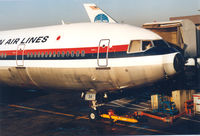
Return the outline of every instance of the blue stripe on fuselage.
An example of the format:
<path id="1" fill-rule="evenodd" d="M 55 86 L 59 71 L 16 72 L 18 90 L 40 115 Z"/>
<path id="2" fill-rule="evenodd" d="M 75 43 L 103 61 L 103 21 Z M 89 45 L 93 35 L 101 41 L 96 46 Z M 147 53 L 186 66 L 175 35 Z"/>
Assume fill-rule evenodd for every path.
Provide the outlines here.
<path id="1" fill-rule="evenodd" d="M 108 53 L 108 58 L 116 58 L 133 57 L 147 56 L 158 55 L 162 55 L 171 53 L 178 52 L 175 48 L 159 47 L 154 47 L 148 50 L 143 52 L 131 53 L 127 53 L 126 51 L 118 52 L 112 52 Z M 47 56 L 49 57 L 42 56 L 44 57 L 38 57 L 38 54 L 35 58 L 34 54 L 32 57 L 27 57 L 27 55 L 24 56 L 24 60 L 66 60 L 83 59 L 96 59 L 97 57 L 97 53 L 88 53 L 90 54 L 86 54 L 83 56 L 82 57 L 80 53 L 77 57 L 75 53 L 73 57 L 72 58 L 71 54 L 68 56 L 63 56 L 60 54 L 59 58 L 56 54 L 56 57 L 53 57 L 51 54 L 51 57 Z M 1 56 L 0 55 L 0 60 L 16 60 L 16 55 L 11 55 L 1 58 Z M 99 56 L 99 58 L 106 58 L 106 53 L 100 53 Z M 18 58 L 22 58 L 20 54 L 18 57 Z"/>

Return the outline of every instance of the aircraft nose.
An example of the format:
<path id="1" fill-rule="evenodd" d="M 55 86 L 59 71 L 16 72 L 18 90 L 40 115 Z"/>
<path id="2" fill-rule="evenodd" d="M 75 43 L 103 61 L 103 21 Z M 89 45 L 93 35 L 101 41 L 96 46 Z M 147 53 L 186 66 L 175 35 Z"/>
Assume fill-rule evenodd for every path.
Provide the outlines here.
<path id="1" fill-rule="evenodd" d="M 163 61 L 164 70 L 167 76 L 171 76 L 177 73 L 182 71 L 184 67 L 184 57 L 179 53 L 174 53 L 176 54 L 172 54 L 164 56 Z"/>

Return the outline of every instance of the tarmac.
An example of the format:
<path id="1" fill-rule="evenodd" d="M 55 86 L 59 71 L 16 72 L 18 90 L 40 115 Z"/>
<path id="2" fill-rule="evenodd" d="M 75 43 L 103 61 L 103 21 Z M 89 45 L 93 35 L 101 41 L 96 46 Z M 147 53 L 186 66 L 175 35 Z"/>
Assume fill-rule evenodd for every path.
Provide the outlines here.
<path id="1" fill-rule="evenodd" d="M 153 135 L 179 135 L 186 134 L 193 135 L 200 134 L 200 114 L 196 114 L 196 116 L 184 116 L 175 120 L 172 124 L 149 118 L 145 121 L 135 123 L 113 122 L 109 120 L 101 119 L 97 121 L 89 121 L 88 115 L 90 108 L 88 107 L 88 103 L 80 99 L 81 93 L 72 90 L 66 91 L 55 91 L 27 90 L 8 88 L 2 88 L 0 91 L 0 136 L 55 136 L 78 135 Z M 152 86 L 148 86 L 143 88 L 125 90 L 121 98 L 115 94 L 111 99 L 111 101 L 104 106 L 111 108 L 118 112 L 132 112 L 140 110 L 149 110 L 150 106 L 150 98 L 151 94 L 159 93 L 170 94 L 173 85 L 177 88 L 177 83 L 170 83 L 171 87 L 166 87 L 161 82 Z M 200 93 L 199 80 L 192 77 L 197 74 L 192 75 L 189 70 L 186 83 L 180 83 L 181 89 L 184 89 L 183 84 L 186 85 L 186 89 L 194 89 Z"/>

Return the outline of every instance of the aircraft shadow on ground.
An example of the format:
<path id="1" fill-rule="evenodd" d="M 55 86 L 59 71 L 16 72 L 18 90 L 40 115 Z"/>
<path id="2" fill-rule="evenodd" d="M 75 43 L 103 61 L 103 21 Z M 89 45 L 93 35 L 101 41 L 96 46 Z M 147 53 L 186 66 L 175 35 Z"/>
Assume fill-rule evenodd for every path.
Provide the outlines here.
<path id="1" fill-rule="evenodd" d="M 0 103 L 3 104 L 13 104 L 21 102 L 24 102 L 28 100 L 36 98 L 41 96 L 46 95 L 49 93 L 42 90 L 38 91 L 40 90 L 34 90 L 26 89 L 18 88 L 6 87 L 2 87 L 1 85 L 0 90 Z"/>

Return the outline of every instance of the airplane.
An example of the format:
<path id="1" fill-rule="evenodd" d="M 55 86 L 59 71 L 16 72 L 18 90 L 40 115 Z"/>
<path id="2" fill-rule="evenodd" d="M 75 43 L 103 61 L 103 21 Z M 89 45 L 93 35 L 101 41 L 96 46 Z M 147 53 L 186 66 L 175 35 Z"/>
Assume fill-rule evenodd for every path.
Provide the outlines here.
<path id="1" fill-rule="evenodd" d="M 84 4 L 83 4 L 86 11 L 89 17 L 91 22 L 94 23 L 117 23 L 117 21 L 116 21 L 107 14 L 102 10 L 94 4 L 92 3 L 86 3 Z"/>
<path id="2" fill-rule="evenodd" d="M 4 31 L 0 31 L 0 84 L 25 88 L 50 89 L 83 92 L 81 96 L 92 104 L 90 106 L 91 110 L 89 116 L 91 120 L 97 119 L 99 112 L 99 108 L 101 104 L 97 99 L 97 95 L 105 92 L 120 90 L 126 88 L 132 88 L 142 86 L 153 83 L 162 79 L 173 76 L 182 71 L 184 64 L 184 59 L 180 52 L 170 46 L 158 35 L 148 30 L 141 28 L 125 24 L 111 23 L 74 23 L 72 24 L 66 24 L 51 26 Z M 102 99 L 106 96 L 103 94 Z"/>

